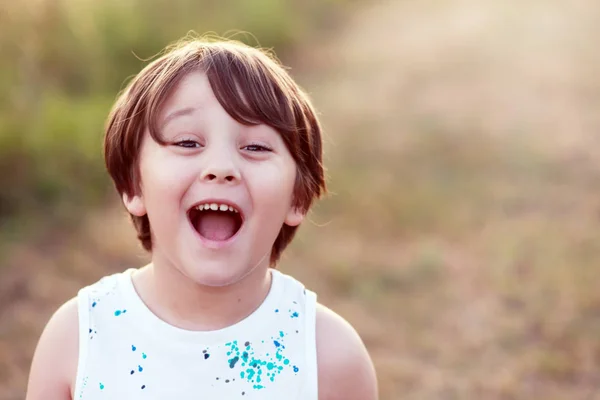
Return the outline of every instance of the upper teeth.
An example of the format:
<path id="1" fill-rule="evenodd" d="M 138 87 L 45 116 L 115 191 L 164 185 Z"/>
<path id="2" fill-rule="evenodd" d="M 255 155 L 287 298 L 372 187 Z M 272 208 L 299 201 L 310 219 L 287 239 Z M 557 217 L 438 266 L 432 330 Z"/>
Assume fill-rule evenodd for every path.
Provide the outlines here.
<path id="1" fill-rule="evenodd" d="M 225 204 L 209 203 L 205 203 L 207 204 L 202 204 L 197 206 L 196 208 L 201 211 L 204 210 L 223 211 L 228 211 L 235 212 L 239 212 L 234 208 Z"/>

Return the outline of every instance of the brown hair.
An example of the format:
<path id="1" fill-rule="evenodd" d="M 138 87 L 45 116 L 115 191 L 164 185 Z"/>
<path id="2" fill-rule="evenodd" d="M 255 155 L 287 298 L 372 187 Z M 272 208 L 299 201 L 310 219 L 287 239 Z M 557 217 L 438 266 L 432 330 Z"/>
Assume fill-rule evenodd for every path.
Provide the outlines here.
<path id="1" fill-rule="evenodd" d="M 157 117 L 163 103 L 182 78 L 190 72 L 200 70 L 205 72 L 218 101 L 232 118 L 243 124 L 250 125 L 267 124 L 279 132 L 295 161 L 297 168 L 293 206 L 307 213 L 312 203 L 326 191 L 322 154 L 321 128 L 314 109 L 307 96 L 288 74 L 274 56 L 265 51 L 230 40 L 211 41 L 204 39 L 184 40 L 167 48 L 163 55 L 146 66 L 127 86 L 117 100 L 108 118 L 104 144 L 106 166 L 119 194 L 134 195 L 140 190 L 139 179 L 138 157 L 143 136 L 146 129 L 157 143 L 165 144 L 159 133 Z M 291 241 L 297 229 L 284 223 L 273 245 L 270 262 L 274 266 L 284 249 Z M 147 215 L 140 217 L 130 215 L 143 247 L 149 252 L 152 248 L 150 225 Z"/>

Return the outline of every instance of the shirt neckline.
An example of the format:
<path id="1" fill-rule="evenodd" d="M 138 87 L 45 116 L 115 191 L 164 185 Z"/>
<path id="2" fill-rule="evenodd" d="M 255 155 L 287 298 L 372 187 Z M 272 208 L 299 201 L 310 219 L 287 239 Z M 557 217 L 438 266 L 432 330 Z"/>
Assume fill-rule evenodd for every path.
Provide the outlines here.
<path id="1" fill-rule="evenodd" d="M 166 340 L 184 343 L 201 343 L 208 345 L 227 342 L 251 335 L 264 328 L 268 319 L 273 316 L 274 310 L 278 309 L 283 293 L 284 280 L 282 274 L 274 269 L 269 269 L 272 277 L 268 294 L 258 308 L 248 316 L 232 325 L 217 330 L 205 331 L 199 331 L 183 329 L 170 324 L 160 318 L 149 309 L 137 292 L 133 283 L 132 276 L 136 269 L 125 270 L 120 277 L 119 282 L 129 310 L 129 315 L 136 315 L 134 326 L 138 329 L 142 329 L 149 334 L 158 337 L 162 341 Z"/>

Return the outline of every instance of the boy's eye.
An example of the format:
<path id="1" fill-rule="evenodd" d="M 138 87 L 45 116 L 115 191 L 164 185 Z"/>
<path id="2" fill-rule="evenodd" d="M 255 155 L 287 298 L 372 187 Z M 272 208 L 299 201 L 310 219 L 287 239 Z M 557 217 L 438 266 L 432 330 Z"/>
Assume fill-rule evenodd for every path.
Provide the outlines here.
<path id="1" fill-rule="evenodd" d="M 244 146 L 243 149 L 253 152 L 267 152 L 272 151 L 271 149 L 265 146 L 257 144 L 249 144 L 251 145 Z"/>
<path id="2" fill-rule="evenodd" d="M 196 148 L 200 147 L 200 144 L 197 142 L 193 140 L 184 140 L 173 143 L 176 145 L 176 146 L 186 148 Z"/>

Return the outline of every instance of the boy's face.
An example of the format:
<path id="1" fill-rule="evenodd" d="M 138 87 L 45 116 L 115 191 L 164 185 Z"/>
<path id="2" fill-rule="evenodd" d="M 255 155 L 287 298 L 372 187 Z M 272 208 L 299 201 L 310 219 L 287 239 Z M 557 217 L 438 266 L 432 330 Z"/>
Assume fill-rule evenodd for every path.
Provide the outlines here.
<path id="1" fill-rule="evenodd" d="M 167 145 L 159 145 L 146 131 L 140 151 L 139 166 L 142 192 L 131 198 L 124 196 L 124 202 L 130 213 L 139 216 L 148 215 L 152 233 L 153 263 L 175 268 L 199 284 L 221 286 L 237 282 L 257 267 L 268 267 L 272 246 L 283 224 L 294 226 L 302 222 L 303 214 L 292 207 L 293 191 L 296 174 L 296 165 L 283 140 L 277 131 L 267 125 L 245 126 L 230 117 L 217 100 L 204 73 L 192 72 L 182 79 L 161 110 L 158 123 L 160 133 Z"/>

